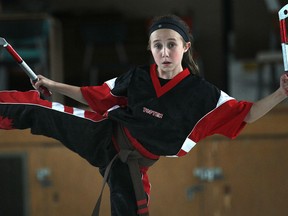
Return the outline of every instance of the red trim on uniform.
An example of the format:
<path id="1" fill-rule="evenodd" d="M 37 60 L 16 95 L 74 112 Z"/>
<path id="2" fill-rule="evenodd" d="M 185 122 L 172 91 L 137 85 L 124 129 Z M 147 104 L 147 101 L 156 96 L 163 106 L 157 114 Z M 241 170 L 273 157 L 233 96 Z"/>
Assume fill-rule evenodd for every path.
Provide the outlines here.
<path id="1" fill-rule="evenodd" d="M 147 200 L 145 199 L 141 200 L 138 200 L 137 202 L 137 206 L 146 205 L 147 204 Z"/>
<path id="2" fill-rule="evenodd" d="M 187 152 L 182 149 L 180 149 L 180 150 L 177 154 L 176 156 L 180 157 L 185 155 L 189 152 Z"/>
<path id="3" fill-rule="evenodd" d="M 135 149 L 144 156 L 150 159 L 156 160 L 159 159 L 159 156 L 154 154 L 150 152 L 146 149 L 144 148 L 142 144 L 135 139 L 130 133 L 127 128 L 124 128 L 125 133 L 128 138 L 133 146 L 134 146 Z"/>
<path id="4" fill-rule="evenodd" d="M 52 108 L 52 103 L 48 101 L 40 99 L 39 92 L 35 90 L 31 90 L 31 91 L 24 92 L 16 91 L 1 91 L 0 94 L 1 92 L 0 102 L 5 103 L 19 103 L 34 104 L 38 104 L 47 107 Z"/>
<path id="5" fill-rule="evenodd" d="M 244 120 L 250 110 L 253 103 L 245 101 L 241 101 L 239 102 L 233 99 L 224 103 L 220 106 L 209 113 L 200 120 L 196 125 L 189 136 L 189 138 L 195 142 L 197 142 L 203 139 L 208 136 L 215 134 L 220 134 L 228 137 L 232 139 L 236 137 L 239 134 L 246 124 Z"/>
<path id="6" fill-rule="evenodd" d="M 140 172 L 142 175 L 142 185 L 143 183 L 145 193 L 148 195 L 148 201 L 147 201 L 149 204 L 149 196 L 151 192 L 151 185 L 149 180 L 148 175 L 147 173 L 148 169 L 147 167 L 140 167 Z"/>
<path id="7" fill-rule="evenodd" d="M 4 117 L 0 116 L 0 129 L 10 130 L 13 129 L 13 119 L 7 118 L 9 117 Z"/>
<path id="8" fill-rule="evenodd" d="M 89 119 L 96 122 L 106 119 L 108 118 L 106 117 L 105 117 L 97 113 L 89 111 L 85 111 L 84 113 L 84 117 L 87 119 Z"/>
<path id="9" fill-rule="evenodd" d="M 148 213 L 148 208 L 146 207 L 147 208 L 139 209 L 138 208 L 137 214 L 144 214 Z"/>
<path id="10" fill-rule="evenodd" d="M 64 112 L 71 114 L 73 114 L 74 110 L 72 107 L 64 106 Z"/>
<path id="11" fill-rule="evenodd" d="M 117 105 L 122 106 L 126 106 L 127 104 L 127 99 L 126 97 L 118 96 L 111 94 L 111 90 L 108 85 L 105 82 L 103 85 L 99 86 L 92 86 L 80 87 L 81 91 L 84 98 L 92 109 L 98 113 L 102 115 L 108 110 L 114 106 Z"/>
<path id="12" fill-rule="evenodd" d="M 161 86 L 157 73 L 157 68 L 156 64 L 152 64 L 150 67 L 150 74 L 153 84 L 155 90 L 157 95 L 157 97 L 161 97 L 164 94 L 173 88 L 186 77 L 191 74 L 187 68 L 183 70 L 183 71 L 179 73 L 172 79 L 163 86 Z"/>
<path id="13" fill-rule="evenodd" d="M 15 104 L 32 105 L 44 107 L 51 109 L 52 109 L 52 102 L 46 100 L 42 100 L 39 95 L 39 92 L 35 90 L 31 90 L 31 91 L 22 92 L 18 91 L 0 91 L 0 104 Z M 85 110 L 84 113 L 84 118 L 87 119 L 91 120 L 96 122 L 105 119 L 103 116 L 97 113 L 90 111 Z M 73 115 L 74 111 L 72 107 L 64 106 L 64 113 L 70 114 Z M 58 110 L 57 110 L 57 111 L 61 112 Z"/>

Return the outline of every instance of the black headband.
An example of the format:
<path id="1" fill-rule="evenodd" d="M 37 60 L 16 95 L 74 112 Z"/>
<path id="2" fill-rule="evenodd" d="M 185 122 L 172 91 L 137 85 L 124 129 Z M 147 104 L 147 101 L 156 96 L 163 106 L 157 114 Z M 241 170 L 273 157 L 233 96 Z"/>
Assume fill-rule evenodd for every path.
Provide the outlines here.
<path id="1" fill-rule="evenodd" d="M 189 33 L 186 31 L 184 26 L 178 21 L 172 18 L 165 17 L 157 21 L 150 27 L 149 32 L 149 36 L 155 31 L 159 29 L 171 29 L 177 32 L 182 36 L 186 43 L 190 41 L 189 37 Z"/>

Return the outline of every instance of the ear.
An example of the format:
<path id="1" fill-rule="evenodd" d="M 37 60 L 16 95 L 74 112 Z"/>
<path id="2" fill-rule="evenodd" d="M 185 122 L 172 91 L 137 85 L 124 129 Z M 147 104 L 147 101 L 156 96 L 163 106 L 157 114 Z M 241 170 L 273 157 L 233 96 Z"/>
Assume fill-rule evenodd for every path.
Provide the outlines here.
<path id="1" fill-rule="evenodd" d="M 191 42 L 188 42 L 184 44 L 184 52 L 186 52 L 190 49 L 191 45 Z"/>

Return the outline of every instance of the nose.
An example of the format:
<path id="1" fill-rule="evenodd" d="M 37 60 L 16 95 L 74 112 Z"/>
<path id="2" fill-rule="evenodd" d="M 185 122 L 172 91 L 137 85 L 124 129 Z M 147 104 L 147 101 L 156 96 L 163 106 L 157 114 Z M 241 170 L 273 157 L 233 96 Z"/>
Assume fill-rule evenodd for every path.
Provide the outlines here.
<path id="1" fill-rule="evenodd" d="M 162 52 L 162 57 L 168 57 L 169 55 L 169 49 L 165 47 L 163 47 Z"/>

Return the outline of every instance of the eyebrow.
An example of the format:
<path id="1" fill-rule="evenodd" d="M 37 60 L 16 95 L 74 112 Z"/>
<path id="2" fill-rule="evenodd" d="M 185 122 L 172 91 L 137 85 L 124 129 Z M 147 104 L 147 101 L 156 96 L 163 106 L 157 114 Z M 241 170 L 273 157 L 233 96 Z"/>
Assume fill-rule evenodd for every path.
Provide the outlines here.
<path id="1" fill-rule="evenodd" d="M 176 39 L 174 38 L 168 38 L 168 41 L 176 41 Z M 158 39 L 155 39 L 157 40 L 152 41 L 152 43 L 156 43 L 162 40 Z"/>

